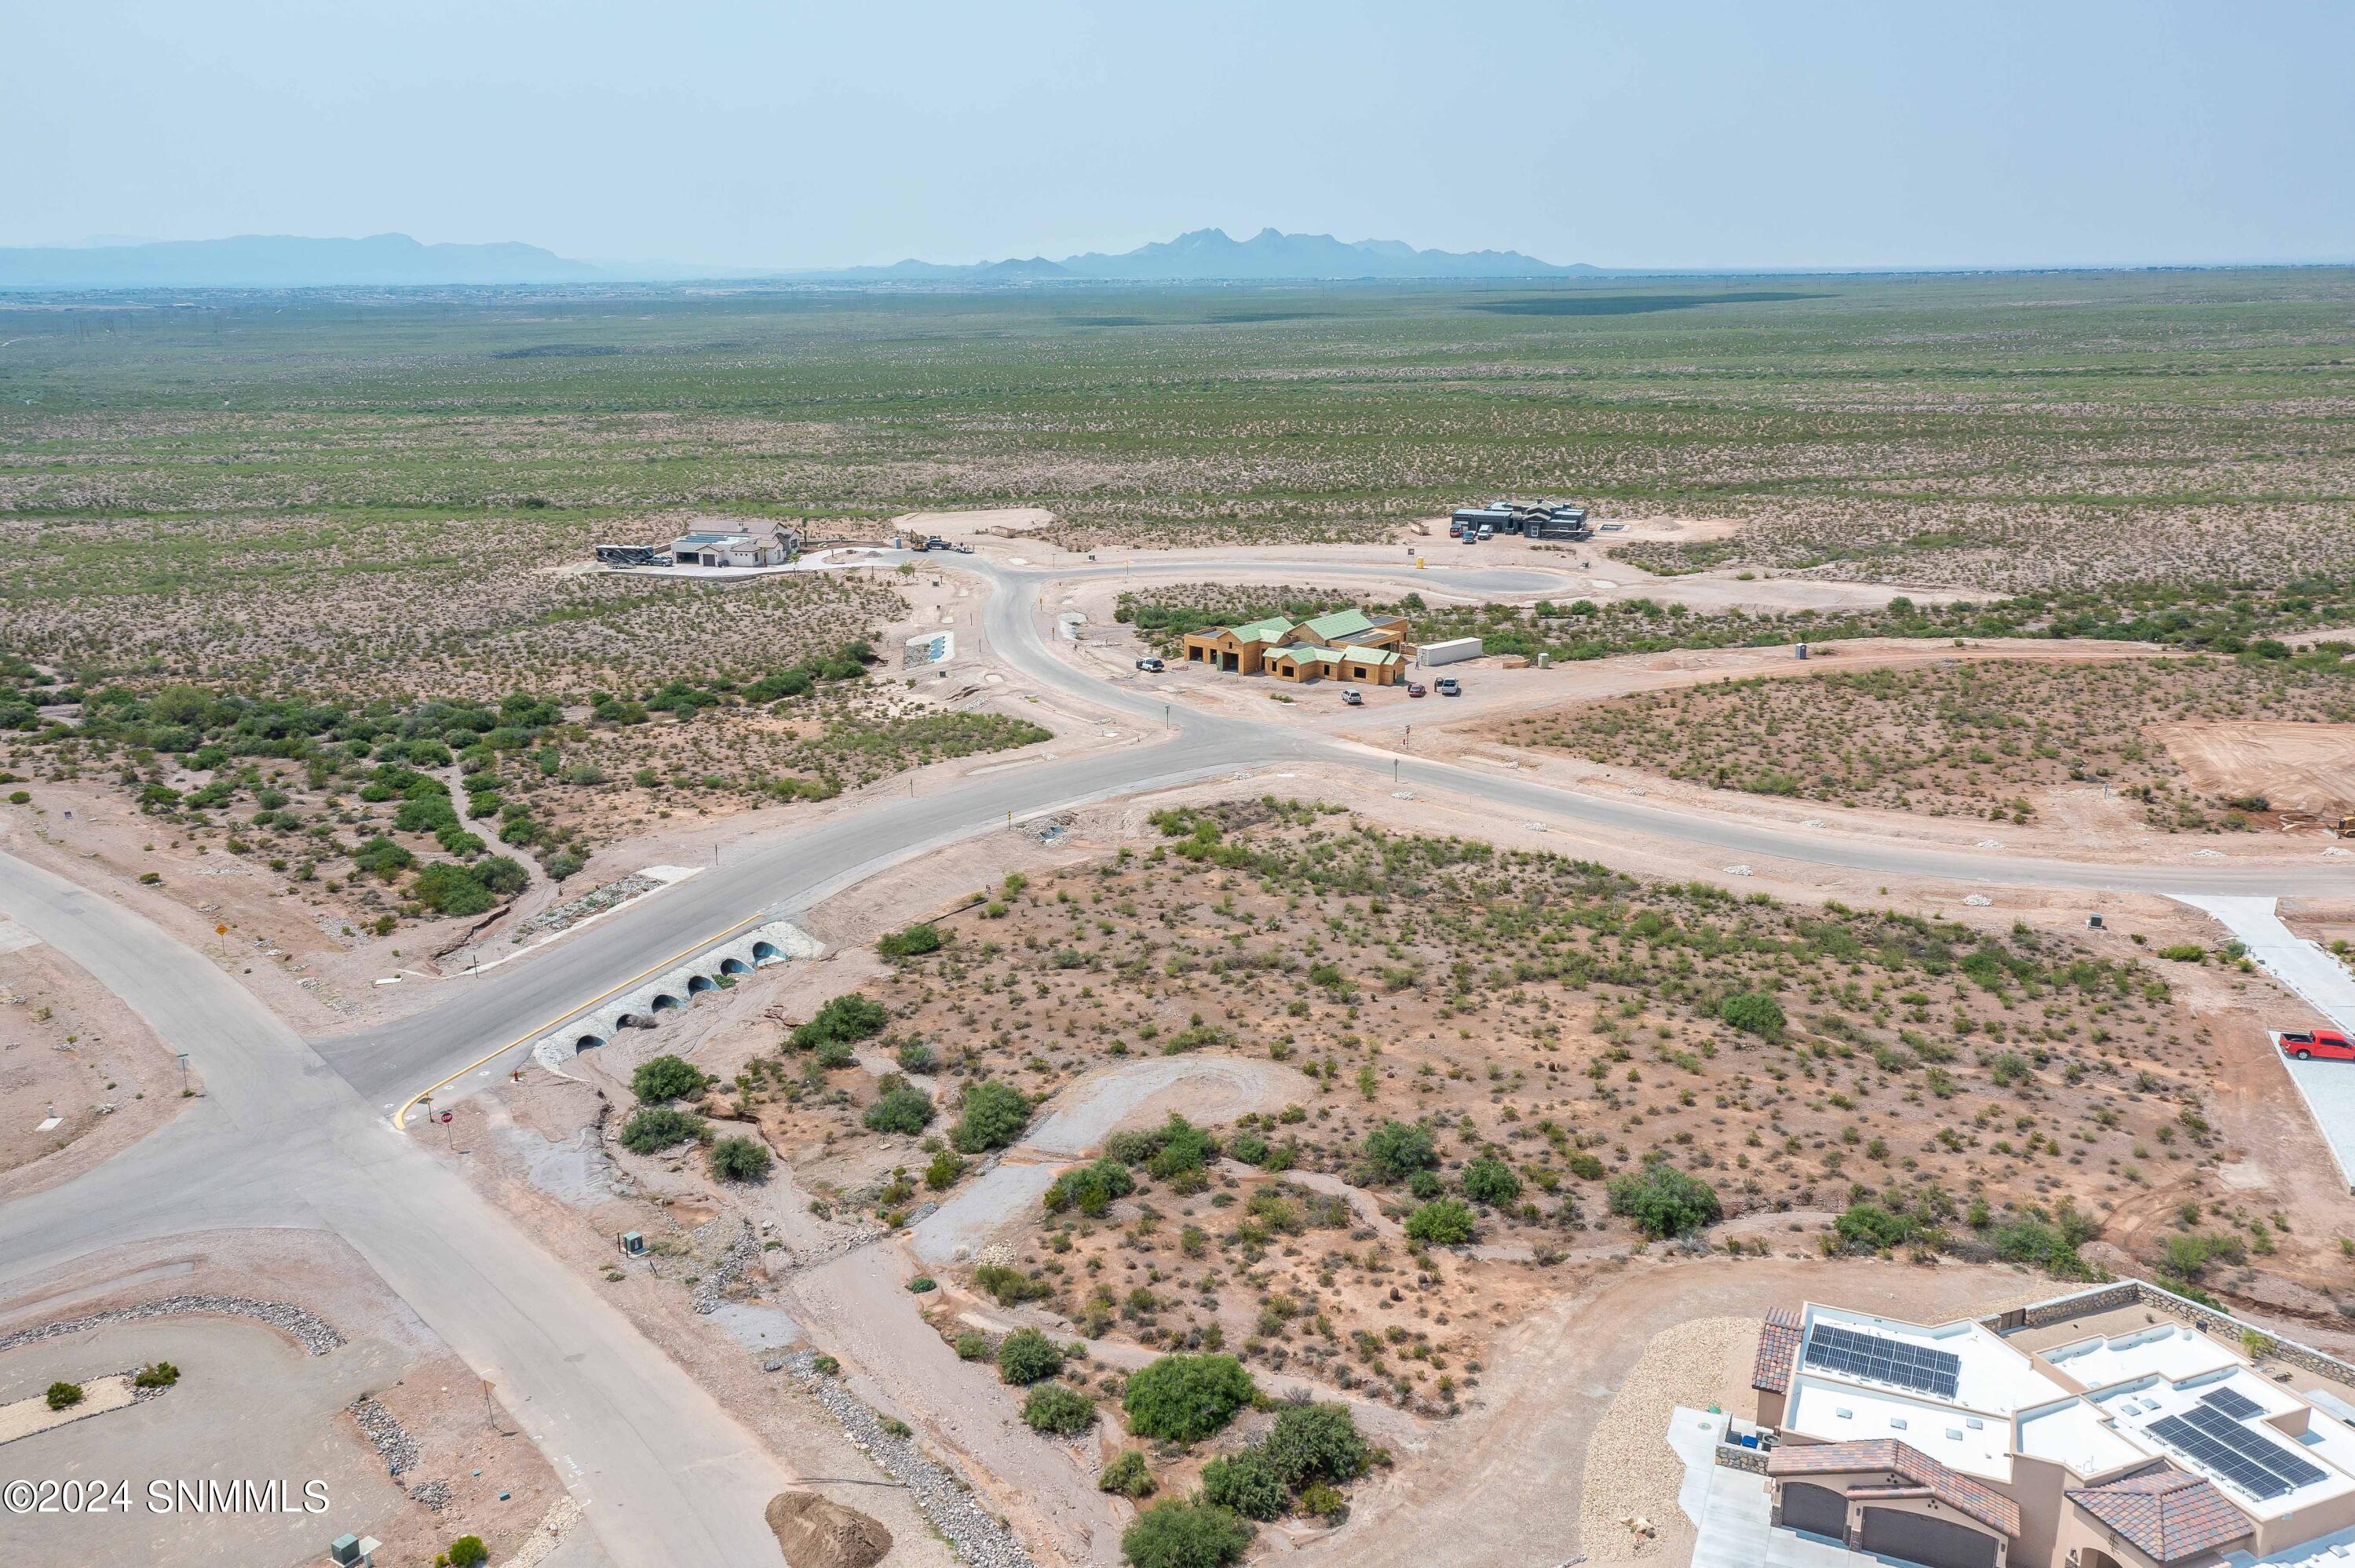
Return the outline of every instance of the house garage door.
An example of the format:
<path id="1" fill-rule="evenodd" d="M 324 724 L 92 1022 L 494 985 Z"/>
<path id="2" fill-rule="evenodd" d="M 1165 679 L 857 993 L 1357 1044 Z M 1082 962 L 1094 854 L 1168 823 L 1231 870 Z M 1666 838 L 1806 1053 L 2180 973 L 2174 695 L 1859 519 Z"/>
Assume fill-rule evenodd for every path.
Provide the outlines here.
<path id="1" fill-rule="evenodd" d="M 1809 1531 L 1840 1541 L 1845 1539 L 1848 1504 L 1841 1494 L 1828 1489 L 1805 1483 L 1785 1482 L 1782 1488 L 1783 1524 L 1789 1528 Z"/>
<path id="2" fill-rule="evenodd" d="M 1931 1568 L 1993 1568 L 1997 1556 L 1998 1541 L 1988 1534 L 1952 1521 L 1893 1510 L 1868 1508 L 1862 1511 L 1861 1544 L 1863 1552 L 1897 1558 Z"/>

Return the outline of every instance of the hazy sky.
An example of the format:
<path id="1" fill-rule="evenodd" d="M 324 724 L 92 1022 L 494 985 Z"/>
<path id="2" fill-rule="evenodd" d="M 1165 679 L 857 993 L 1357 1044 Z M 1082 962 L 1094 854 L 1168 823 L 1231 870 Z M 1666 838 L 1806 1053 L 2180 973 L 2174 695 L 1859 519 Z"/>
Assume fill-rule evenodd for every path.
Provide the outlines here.
<path id="1" fill-rule="evenodd" d="M 11 0 L 1 7 L 0 244 L 74 243 L 100 234 L 184 238 L 255 232 L 527 240 L 575 257 L 788 266 L 1117 250 L 1192 228 L 1282 228 L 1619 265 L 1910 265 L 2355 260 L 2355 4 L 1055 4 L 1049 0 L 793 4 L 781 0 Z"/>

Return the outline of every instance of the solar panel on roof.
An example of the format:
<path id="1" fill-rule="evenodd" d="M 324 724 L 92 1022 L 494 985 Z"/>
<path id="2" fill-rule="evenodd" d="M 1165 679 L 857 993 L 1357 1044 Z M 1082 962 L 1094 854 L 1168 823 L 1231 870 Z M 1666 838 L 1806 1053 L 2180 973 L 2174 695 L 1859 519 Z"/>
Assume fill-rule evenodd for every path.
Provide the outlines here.
<path id="1" fill-rule="evenodd" d="M 2261 1414 L 2263 1407 L 2256 1402 L 2232 1389 L 2221 1387 L 2201 1394 L 2200 1403 L 2214 1407 L 2238 1421 Z"/>
<path id="2" fill-rule="evenodd" d="M 2291 1487 L 2303 1486 L 2325 1478 L 2327 1473 L 2252 1427 L 2235 1420 L 2220 1408 L 2200 1404 L 2185 1411 L 2184 1420 L 2252 1462 L 2283 1478 Z"/>
<path id="3" fill-rule="evenodd" d="M 2150 1435 L 2202 1464 L 2218 1476 L 2261 1500 L 2281 1496 L 2295 1489 L 2278 1474 L 2177 1416 L 2164 1416 L 2147 1428 Z"/>
<path id="4" fill-rule="evenodd" d="M 1830 1325 L 1817 1325 L 1809 1337 L 1805 1359 L 1806 1364 L 1952 1399 L 1957 1393 L 1960 1359 L 1954 1353 Z"/>

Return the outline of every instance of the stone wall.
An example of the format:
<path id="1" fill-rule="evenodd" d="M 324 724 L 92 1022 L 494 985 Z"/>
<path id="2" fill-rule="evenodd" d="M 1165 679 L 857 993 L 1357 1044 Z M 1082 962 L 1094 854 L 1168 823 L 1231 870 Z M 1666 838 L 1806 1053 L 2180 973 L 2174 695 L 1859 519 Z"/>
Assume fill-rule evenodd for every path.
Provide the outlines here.
<path id="1" fill-rule="evenodd" d="M 1763 1476 L 1766 1473 L 1767 1457 L 1764 1450 L 1721 1443 L 1714 1446 L 1714 1461 L 1717 1466 Z"/>
<path id="2" fill-rule="evenodd" d="M 2221 1325 L 2262 1335 L 2271 1347 L 2265 1354 L 2272 1359 L 2350 1385 L 2355 1385 L 2355 1365 L 2278 1335 L 2220 1309 L 2207 1307 L 2139 1278 L 2126 1278 L 2027 1307 L 2021 1327 L 2039 1328 L 2073 1319 L 2141 1304 L 2186 1322 Z M 1990 1330 L 1999 1330 L 2004 1319 L 1997 1317 L 1981 1320 Z"/>

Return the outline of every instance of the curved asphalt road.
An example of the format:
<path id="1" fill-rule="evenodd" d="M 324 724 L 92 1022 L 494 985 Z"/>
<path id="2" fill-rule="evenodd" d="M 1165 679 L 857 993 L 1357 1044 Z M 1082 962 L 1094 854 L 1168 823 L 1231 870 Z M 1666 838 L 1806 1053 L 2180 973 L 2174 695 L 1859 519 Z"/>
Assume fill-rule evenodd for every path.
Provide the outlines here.
<path id="1" fill-rule="evenodd" d="M 365 1033 L 307 1044 L 221 970 L 111 899 L 0 854 L 0 906 L 81 965 L 203 1067 L 208 1097 L 176 1121 L 82 1177 L 0 1209 L 0 1293 L 66 1260 L 128 1240 L 219 1226 L 314 1225 L 343 1234 L 455 1351 L 490 1376 L 579 1495 L 610 1558 L 623 1567 L 778 1562 L 761 1509 L 787 1482 L 773 1461 L 705 1392 L 505 1218 L 385 1121 L 390 1105 L 503 1044 L 534 1036 L 606 988 L 760 911 L 795 912 L 883 866 L 1022 815 L 1280 762 L 1331 762 L 1477 793 L 1517 813 L 1572 818 L 1601 828 L 1681 840 L 1724 853 L 1974 883 L 2220 894 L 2348 892 L 2355 873 L 2333 868 L 2142 867 L 2038 861 L 1828 837 L 1611 800 L 1378 752 L 1340 738 L 1171 705 L 1166 740 L 1159 696 L 1092 680 L 1046 649 L 1044 588 L 1066 577 L 1120 576 L 1124 566 L 1022 570 L 958 560 L 996 586 L 982 611 L 993 651 L 1035 683 L 1129 719 L 1143 743 L 1061 761 L 1034 760 L 976 776 L 936 795 L 848 807 L 615 915 L 533 959 L 448 984 L 448 999 L 418 1015 Z M 1545 572 L 1476 568 L 1434 574 L 1434 584 L 1498 593 L 1540 591 L 1558 580 Z M 1350 564 L 1338 576 L 1396 576 L 1396 568 Z"/>

